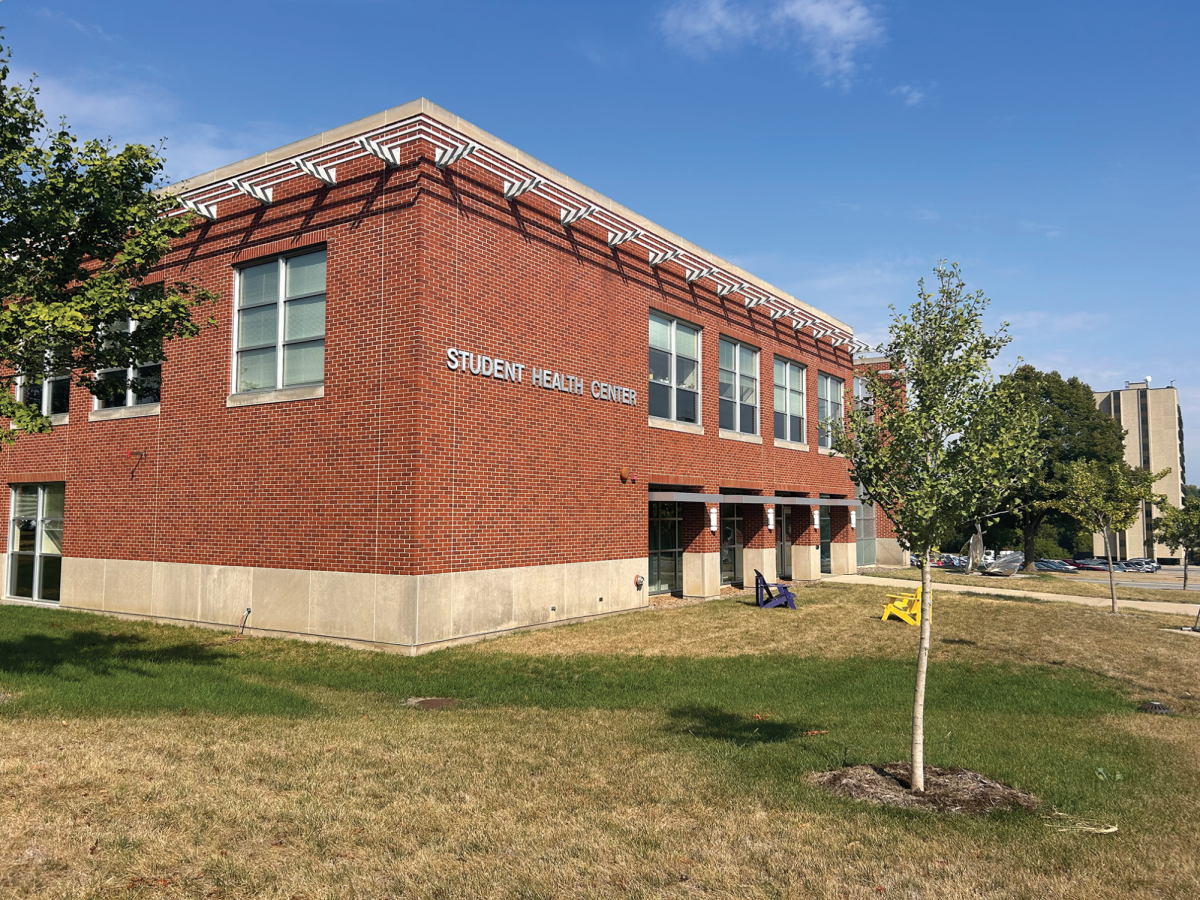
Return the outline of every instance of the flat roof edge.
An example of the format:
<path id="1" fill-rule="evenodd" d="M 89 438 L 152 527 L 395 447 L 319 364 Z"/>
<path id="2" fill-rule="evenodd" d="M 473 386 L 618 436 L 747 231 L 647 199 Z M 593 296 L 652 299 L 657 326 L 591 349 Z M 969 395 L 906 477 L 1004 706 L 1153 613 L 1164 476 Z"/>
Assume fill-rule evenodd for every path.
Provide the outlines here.
<path id="1" fill-rule="evenodd" d="M 424 114 L 459 132 L 468 138 L 581 196 L 612 213 L 623 218 L 698 257 L 802 310 L 818 315 L 829 324 L 852 335 L 852 327 L 811 304 L 798 299 L 761 278 L 681 237 L 449 111 L 422 97 L 398 106 L 310 136 L 280 147 L 174 183 L 162 189 L 163 194 L 175 195 L 232 179 L 264 166 L 276 164 L 334 142 Z"/>

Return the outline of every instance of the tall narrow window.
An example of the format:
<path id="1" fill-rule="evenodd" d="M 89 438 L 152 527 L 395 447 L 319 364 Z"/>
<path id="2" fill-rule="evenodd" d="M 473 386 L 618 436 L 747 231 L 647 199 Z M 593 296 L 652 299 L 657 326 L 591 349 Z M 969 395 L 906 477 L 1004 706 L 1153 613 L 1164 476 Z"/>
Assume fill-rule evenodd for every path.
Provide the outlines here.
<path id="1" fill-rule="evenodd" d="M 41 485 L 20 485 L 12 488 L 8 558 L 8 596 L 58 603 L 60 591 L 65 484 L 57 483 Z"/>
<path id="2" fill-rule="evenodd" d="M 326 297 L 326 251 L 296 256 L 282 257 L 240 270 L 238 279 L 237 354 L 235 388 L 239 393 L 323 383 Z"/>
<path id="3" fill-rule="evenodd" d="M 774 433 L 776 439 L 802 443 L 806 441 L 805 420 L 805 367 L 793 362 L 776 357 L 774 361 Z"/>
<path id="4" fill-rule="evenodd" d="M 689 423 L 698 423 L 699 362 L 700 354 L 699 329 L 658 313 L 650 313 L 649 321 L 649 414 L 654 417 Z"/>
<path id="5" fill-rule="evenodd" d="M 828 427 L 829 421 L 842 422 L 844 415 L 844 380 L 819 372 L 818 379 L 818 447 L 829 449 L 832 445 L 832 435 Z"/>
<path id="6" fill-rule="evenodd" d="M 102 370 L 96 373 L 96 409 L 106 409 L 160 403 L 162 362 L 148 362 L 126 368 Z M 105 328 L 118 331 L 131 331 L 137 328 L 137 322 L 123 321 Z"/>
<path id="7" fill-rule="evenodd" d="M 757 434 L 758 388 L 758 350 L 721 337 L 719 347 L 720 408 L 720 428 L 748 434 Z"/>

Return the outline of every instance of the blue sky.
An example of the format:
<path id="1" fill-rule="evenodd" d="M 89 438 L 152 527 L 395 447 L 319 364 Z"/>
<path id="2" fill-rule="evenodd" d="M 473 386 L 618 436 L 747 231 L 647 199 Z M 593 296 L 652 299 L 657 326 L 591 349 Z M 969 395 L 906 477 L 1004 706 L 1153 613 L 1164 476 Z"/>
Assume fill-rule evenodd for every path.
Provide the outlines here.
<path id="1" fill-rule="evenodd" d="M 1150 373 L 1156 386 L 1177 381 L 1191 450 L 1200 461 L 1200 379 L 1194 350 L 1199 319 L 1195 270 L 1200 232 L 1200 70 L 1194 48 L 1200 33 L 1200 5 L 1193 2 L 866 2 L 859 0 L 681 0 L 594 3 L 222 2 L 36 3 L 7 0 L 3 19 L 18 75 L 37 71 L 47 109 L 66 114 L 79 133 L 149 142 L 166 136 L 169 175 L 186 177 L 423 95 L 663 225 L 854 325 L 859 336 L 875 341 L 885 334 L 889 303 L 904 308 L 939 257 L 960 262 L 968 282 L 993 298 L 994 323 L 1011 322 L 1012 354 L 1106 390 Z"/>

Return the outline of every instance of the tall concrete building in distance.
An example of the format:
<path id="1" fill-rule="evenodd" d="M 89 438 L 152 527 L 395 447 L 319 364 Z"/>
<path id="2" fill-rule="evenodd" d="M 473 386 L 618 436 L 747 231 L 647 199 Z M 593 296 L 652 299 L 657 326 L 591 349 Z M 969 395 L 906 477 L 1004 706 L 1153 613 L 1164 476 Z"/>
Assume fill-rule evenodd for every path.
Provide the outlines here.
<path id="1" fill-rule="evenodd" d="M 1154 490 L 1164 495 L 1172 505 L 1181 506 L 1185 473 L 1183 426 L 1176 387 L 1151 388 L 1148 375 L 1143 382 L 1127 382 L 1124 389 L 1094 393 L 1099 410 L 1115 418 L 1125 430 L 1125 461 L 1134 468 L 1153 471 L 1171 470 L 1166 476 L 1155 483 Z M 1150 558 L 1165 564 L 1177 564 L 1181 561 L 1164 545 L 1155 543 L 1149 525 L 1157 510 L 1148 502 L 1131 528 L 1117 534 L 1113 553 L 1117 559 Z M 1100 557 L 1104 551 L 1103 537 L 1097 533 L 1093 538 L 1094 552 Z"/>

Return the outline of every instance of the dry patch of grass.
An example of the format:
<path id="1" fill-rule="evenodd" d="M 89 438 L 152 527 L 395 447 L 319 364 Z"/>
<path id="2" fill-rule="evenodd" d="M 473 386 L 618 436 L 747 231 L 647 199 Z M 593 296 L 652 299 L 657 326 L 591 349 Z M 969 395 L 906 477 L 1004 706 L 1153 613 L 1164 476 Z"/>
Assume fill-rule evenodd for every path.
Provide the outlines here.
<path id="1" fill-rule="evenodd" d="M 1041 797 L 1039 813 L 1005 813 L 976 820 L 889 809 L 829 797 L 805 780 L 813 769 L 903 758 L 916 628 L 878 621 L 884 590 L 856 585 L 823 585 L 799 591 L 800 609 L 762 611 L 735 598 L 514 636 L 415 660 L 288 641 L 254 640 L 195 652 L 211 633 L 82 616 L 62 617 L 62 629 L 121 630 L 136 638 L 132 660 L 52 670 L 79 683 L 62 696 L 85 696 L 89 678 L 116 692 L 139 673 L 154 685 L 207 684 L 200 709 L 148 712 L 149 695 L 130 693 L 142 706 L 126 714 L 60 714 L 18 705 L 41 690 L 36 653 L 3 651 L 46 643 L 32 632 L 0 648 L 0 691 L 17 695 L 0 709 L 0 896 L 49 898 L 688 897 L 1190 898 L 1200 893 L 1194 810 L 1200 807 L 1200 733 L 1190 692 L 1200 681 L 1200 643 L 1160 630 L 1167 617 L 1110 615 L 1070 605 L 938 595 L 928 732 L 930 764 L 974 767 Z M 458 686 L 461 706 L 434 712 L 406 708 L 403 699 L 433 684 Z M 1188 714 L 1169 718 L 1131 713 L 1133 699 L 1160 698 Z M 1057 830 L 1062 821 L 1119 825 L 1116 835 Z M 104 644 L 63 638 L 63 657 L 103 651 Z M 712 691 L 715 707 L 680 706 L 698 688 Z M 842 672 L 843 687 L 820 681 L 823 672 Z"/>
<path id="2" fill-rule="evenodd" d="M 981 575 L 969 576 L 943 570 L 933 569 L 932 576 L 935 583 L 962 585 L 980 589 L 993 588 L 1109 599 L 1111 595 L 1108 584 L 1087 580 L 1080 580 L 1080 576 L 1071 574 L 1061 575 L 1046 573 L 1035 575 L 1016 574 L 1010 577 L 1002 577 Z M 1149 581 L 1146 575 L 1146 586 L 1116 586 L 1118 600 L 1139 600 L 1181 603 L 1195 605 L 1200 603 L 1200 594 L 1188 591 L 1154 588 L 1163 581 Z M 905 567 L 893 569 L 865 570 L 860 574 L 875 577 L 921 581 L 920 568 Z M 1088 574 L 1108 578 L 1106 573 L 1094 572 Z M 1126 580 L 1126 574 L 1118 573 L 1117 580 Z"/>

